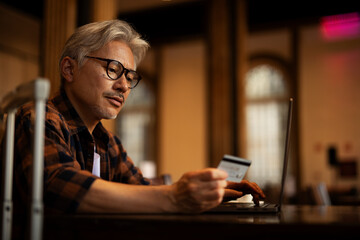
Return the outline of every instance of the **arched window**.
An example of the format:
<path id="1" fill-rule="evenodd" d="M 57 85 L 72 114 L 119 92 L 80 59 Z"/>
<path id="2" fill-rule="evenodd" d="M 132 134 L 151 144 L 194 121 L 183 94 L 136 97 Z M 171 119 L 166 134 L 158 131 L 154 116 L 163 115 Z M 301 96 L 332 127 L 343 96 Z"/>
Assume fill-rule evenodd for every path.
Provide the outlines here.
<path id="1" fill-rule="evenodd" d="M 140 167 L 146 177 L 152 178 L 156 174 L 155 163 L 155 98 L 154 93 L 144 78 L 131 92 L 124 107 L 121 111 L 117 120 L 117 134 L 120 138 L 126 150 L 135 164 L 135 165 Z"/>
<path id="2" fill-rule="evenodd" d="M 281 178 L 286 126 L 286 120 L 289 92 L 288 82 L 283 71 L 275 65 L 264 62 L 253 64 L 246 74 L 245 92 L 246 100 L 245 110 L 246 118 L 246 148 L 247 158 L 252 160 L 252 165 L 248 172 L 248 178 L 256 182 L 262 187 L 279 183 Z"/>

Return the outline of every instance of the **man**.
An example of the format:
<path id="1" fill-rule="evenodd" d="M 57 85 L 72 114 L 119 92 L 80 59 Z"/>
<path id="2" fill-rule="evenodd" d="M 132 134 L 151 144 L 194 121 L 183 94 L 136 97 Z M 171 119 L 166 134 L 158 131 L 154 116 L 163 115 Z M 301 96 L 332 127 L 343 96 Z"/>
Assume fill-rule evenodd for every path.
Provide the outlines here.
<path id="1" fill-rule="evenodd" d="M 117 137 L 105 130 L 99 120 L 104 119 L 113 119 L 118 115 L 131 91 L 139 82 L 140 76 L 135 70 L 146 52 L 148 45 L 127 23 L 119 20 L 97 22 L 80 27 L 66 42 L 60 61 L 61 87 L 57 95 L 48 101 L 46 108 L 45 135 L 45 146 L 44 193 L 45 211 L 70 213 L 81 212 L 139 212 L 143 213 L 180 212 L 203 212 L 216 206 L 225 198 L 236 198 L 246 194 L 252 194 L 256 202 L 265 195 L 256 184 L 245 181 L 238 183 L 226 183 L 227 173 L 221 170 L 209 168 L 184 174 L 179 181 L 171 185 L 152 186 L 148 180 L 144 179 L 140 171 L 133 164 Z M 30 192 L 30 168 L 32 161 L 31 136 L 33 132 L 31 121 L 33 117 L 33 104 L 27 104 L 18 111 L 16 119 L 15 181 L 16 196 L 26 202 Z"/>

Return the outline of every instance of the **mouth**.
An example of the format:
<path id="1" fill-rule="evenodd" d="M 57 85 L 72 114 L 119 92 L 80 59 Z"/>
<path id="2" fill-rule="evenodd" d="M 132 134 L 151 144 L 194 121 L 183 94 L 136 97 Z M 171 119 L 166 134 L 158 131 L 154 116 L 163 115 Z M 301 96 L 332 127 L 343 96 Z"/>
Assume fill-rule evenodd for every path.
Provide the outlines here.
<path id="1" fill-rule="evenodd" d="M 124 101 L 124 97 L 122 96 L 105 96 L 112 105 L 116 107 L 121 107 L 123 105 Z"/>

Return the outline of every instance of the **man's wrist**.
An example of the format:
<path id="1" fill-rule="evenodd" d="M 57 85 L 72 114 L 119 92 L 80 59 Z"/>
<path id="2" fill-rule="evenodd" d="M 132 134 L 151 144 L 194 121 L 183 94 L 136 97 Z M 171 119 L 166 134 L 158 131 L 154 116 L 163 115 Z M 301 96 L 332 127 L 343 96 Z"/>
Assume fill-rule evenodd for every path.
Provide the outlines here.
<path id="1" fill-rule="evenodd" d="M 164 186 L 165 188 L 165 195 L 168 204 L 164 205 L 165 209 L 165 212 L 170 212 L 172 213 L 179 212 L 177 201 L 175 196 L 176 186 L 175 184 L 171 184 L 173 185 L 168 185 Z"/>

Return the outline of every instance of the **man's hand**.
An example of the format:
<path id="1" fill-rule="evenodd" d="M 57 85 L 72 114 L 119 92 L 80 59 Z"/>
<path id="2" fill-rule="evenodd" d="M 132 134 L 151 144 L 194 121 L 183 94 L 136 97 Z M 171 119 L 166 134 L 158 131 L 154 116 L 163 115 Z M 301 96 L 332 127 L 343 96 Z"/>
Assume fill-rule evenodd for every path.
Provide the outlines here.
<path id="1" fill-rule="evenodd" d="M 260 200 L 265 198 L 265 195 L 261 189 L 256 183 L 247 181 L 248 180 L 243 180 L 239 183 L 229 181 L 225 191 L 224 200 L 226 201 L 239 198 L 247 194 L 252 194 L 254 203 L 258 205 Z"/>
<path id="2" fill-rule="evenodd" d="M 227 176 L 228 176 L 226 172 L 218 169 L 210 168 L 206 169 L 192 172 L 185 173 L 180 179 L 180 180 L 172 185 L 172 201 L 178 212 L 187 212 L 191 213 L 200 212 L 210 209 L 220 204 L 223 198 L 227 184 L 226 180 Z"/>

